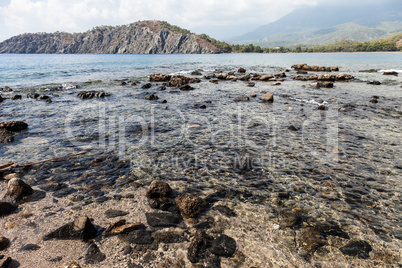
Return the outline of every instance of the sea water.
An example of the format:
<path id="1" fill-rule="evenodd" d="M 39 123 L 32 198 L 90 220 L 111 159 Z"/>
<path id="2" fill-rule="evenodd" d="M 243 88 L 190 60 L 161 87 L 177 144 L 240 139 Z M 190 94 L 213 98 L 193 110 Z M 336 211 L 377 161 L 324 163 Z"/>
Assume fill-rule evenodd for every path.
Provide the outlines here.
<path id="1" fill-rule="evenodd" d="M 401 262 L 402 234 L 401 222 L 402 98 L 402 53 L 335 53 L 331 54 L 232 54 L 210 55 L 0 55 L 0 87 L 9 86 L 14 92 L 0 92 L 4 99 L 20 93 L 22 100 L 7 99 L 0 104 L 0 121 L 20 120 L 28 123 L 29 129 L 17 134 L 13 143 L 0 145 L 0 163 L 40 161 L 89 150 L 87 154 L 62 161 L 46 163 L 22 174 L 23 179 L 35 187 L 51 181 L 62 182 L 69 188 L 53 195 L 62 197 L 85 195 L 74 205 L 83 206 L 93 202 L 103 202 L 123 189 L 147 186 L 154 178 L 174 182 L 179 191 L 203 197 L 212 205 L 217 204 L 231 207 L 237 216 L 217 218 L 216 228 L 236 239 L 239 251 L 246 256 L 243 267 L 293 266 L 314 265 L 343 267 L 347 265 L 368 267 L 373 265 L 394 266 Z M 305 82 L 293 80 L 298 74 L 290 66 L 301 63 L 322 66 L 338 66 L 341 72 L 352 74 L 356 79 L 348 82 L 335 82 L 335 87 L 316 89 L 308 85 L 315 81 Z M 326 244 L 307 258 L 297 239 L 303 228 L 323 222 L 336 223 L 351 239 L 328 235 Z M 248 82 L 219 81 L 215 84 L 200 76 L 192 76 L 191 72 L 197 70 L 206 75 L 235 71 L 241 66 L 249 73 L 270 74 L 285 72 L 287 78 L 279 85 L 257 81 L 255 87 L 247 87 Z M 201 83 L 190 84 L 195 90 L 185 91 L 170 87 L 161 90 L 162 83 L 153 83 L 151 88 L 141 88 L 155 72 L 201 78 Z M 338 250 L 351 240 L 366 240 L 373 248 L 369 259 L 345 256 Z M 279 214 L 284 208 L 302 212 L 304 225 L 282 229 Z M 101 99 L 80 100 L 77 96 L 78 91 L 102 91 L 111 95 Z M 31 92 L 48 95 L 53 103 L 26 98 Z M 263 103 L 258 97 L 267 92 L 274 93 L 274 103 Z M 383 76 L 385 70 L 396 70 L 400 76 Z M 144 97 L 155 93 L 160 100 L 149 101 Z M 236 102 L 235 97 L 248 96 L 250 101 Z M 378 96 L 378 103 L 370 103 L 373 96 Z M 319 105 L 325 105 L 327 110 L 318 110 Z M 99 197 L 93 193 L 101 190 L 103 194 Z M 381 85 L 367 84 L 379 80 Z"/>

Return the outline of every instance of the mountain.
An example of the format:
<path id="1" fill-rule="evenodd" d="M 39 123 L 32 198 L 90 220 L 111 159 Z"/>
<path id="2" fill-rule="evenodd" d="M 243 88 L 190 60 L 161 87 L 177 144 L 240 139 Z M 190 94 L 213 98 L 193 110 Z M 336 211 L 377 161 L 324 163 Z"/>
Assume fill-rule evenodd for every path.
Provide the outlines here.
<path id="1" fill-rule="evenodd" d="M 364 41 L 376 40 L 392 36 L 402 31 L 402 1 L 398 0 L 384 0 L 383 4 L 369 4 L 362 6 L 354 6 L 352 5 L 340 7 L 334 6 L 322 6 L 308 7 L 297 9 L 289 14 L 274 22 L 260 27 L 253 31 L 238 37 L 232 38 L 230 41 L 234 43 L 246 44 L 251 43 L 262 46 L 287 46 L 301 44 L 321 45 L 336 42 L 341 40 Z"/>
<path id="2" fill-rule="evenodd" d="M 60 32 L 52 33 L 40 33 L 19 35 L 11 38 L 0 43 L 0 53 L 62 53 L 71 54 L 75 53 L 92 54 L 118 54 L 122 53 L 137 54 L 191 54 L 218 53 L 221 51 L 209 41 L 202 37 L 191 33 L 187 30 L 174 26 L 162 21 L 141 21 L 127 25 L 113 27 L 111 26 L 105 26 L 97 27 L 84 33 L 79 33 L 73 34 Z"/>

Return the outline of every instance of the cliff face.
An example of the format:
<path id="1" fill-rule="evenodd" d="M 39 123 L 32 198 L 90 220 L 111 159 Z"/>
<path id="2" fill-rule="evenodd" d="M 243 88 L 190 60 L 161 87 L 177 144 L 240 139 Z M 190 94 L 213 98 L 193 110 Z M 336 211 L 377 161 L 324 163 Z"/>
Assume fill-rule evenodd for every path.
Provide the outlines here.
<path id="1" fill-rule="evenodd" d="M 54 34 L 26 34 L 13 37 L 0 43 L 0 53 L 65 53 L 70 54 L 77 53 L 90 54 L 113 54 L 120 53 L 143 54 L 175 54 L 173 53 L 188 54 L 219 53 L 219 49 L 206 40 L 185 30 L 179 28 L 159 21 L 145 21 L 117 27 L 98 27 L 90 31 L 80 34 L 52 33 Z"/>

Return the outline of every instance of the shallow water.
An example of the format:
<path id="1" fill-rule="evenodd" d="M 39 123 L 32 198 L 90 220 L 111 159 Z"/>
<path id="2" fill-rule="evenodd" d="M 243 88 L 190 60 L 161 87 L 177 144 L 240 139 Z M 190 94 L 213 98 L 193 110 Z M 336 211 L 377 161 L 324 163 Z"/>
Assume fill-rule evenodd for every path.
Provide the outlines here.
<path id="1" fill-rule="evenodd" d="M 14 143 L 0 146 L 1 163 L 11 161 L 20 163 L 47 159 L 88 150 L 88 154 L 42 165 L 21 172 L 21 176 L 33 186 L 40 186 L 50 181 L 65 183 L 66 187 L 53 193 L 57 197 L 75 198 L 70 206 L 83 206 L 95 202 L 104 202 L 124 189 L 140 187 L 157 178 L 174 182 L 179 191 L 204 197 L 212 204 L 222 204 L 233 208 L 237 216 L 228 220 L 224 216 L 217 228 L 222 228 L 237 240 L 241 249 L 249 258 L 243 265 L 281 265 L 364 266 L 400 264 L 402 230 L 401 223 L 402 95 L 402 76 L 383 76 L 381 70 L 402 70 L 400 53 L 346 54 L 302 54 L 176 55 L 0 55 L 0 86 L 8 85 L 24 96 L 23 100 L 5 100 L 1 105 L 1 121 L 20 120 L 29 123 L 29 129 L 17 135 Z M 249 73 L 274 74 L 289 70 L 292 64 L 305 62 L 311 65 L 339 66 L 341 71 L 354 75 L 356 80 L 348 82 L 336 82 L 333 89 L 313 89 L 307 85 L 313 82 L 294 81 L 297 72 L 290 70 L 280 86 L 271 86 L 272 82 L 256 82 L 255 87 L 248 87 L 246 82 L 219 81 L 216 85 L 201 77 L 201 83 L 191 84 L 195 90 L 183 91 L 168 87 L 164 91 L 157 90 L 161 83 L 153 83 L 153 88 L 141 89 L 142 85 L 148 82 L 148 75 L 158 72 L 190 76 L 191 71 L 200 70 L 205 76 L 222 70 L 234 71 L 243 66 Z M 294 238 L 300 231 L 296 228 L 279 228 L 278 212 L 285 208 L 301 210 L 309 226 L 324 222 L 336 222 L 352 239 L 368 241 L 374 247 L 369 260 L 343 256 L 338 249 L 349 240 L 329 235 L 329 243 L 306 261 Z M 81 100 L 76 95 L 81 90 L 99 90 L 112 94 L 104 99 Z M 40 92 L 50 96 L 53 103 L 24 98 L 28 92 Z M 259 98 L 265 92 L 274 93 L 274 103 L 262 103 Z M 168 103 L 145 100 L 145 96 L 154 92 Z M 250 102 L 234 102 L 237 96 L 250 96 Z M 80 87 L 66 89 L 60 88 L 63 83 Z M 321 102 L 329 108 L 325 111 L 316 109 Z M 377 104 L 369 103 L 373 95 L 379 96 Z M 367 85 L 368 81 L 380 80 L 381 85 Z M 374 73 L 358 72 L 376 68 Z M 120 85 L 121 80 L 128 81 L 127 85 Z M 138 81 L 137 85 L 131 86 L 130 81 Z"/>

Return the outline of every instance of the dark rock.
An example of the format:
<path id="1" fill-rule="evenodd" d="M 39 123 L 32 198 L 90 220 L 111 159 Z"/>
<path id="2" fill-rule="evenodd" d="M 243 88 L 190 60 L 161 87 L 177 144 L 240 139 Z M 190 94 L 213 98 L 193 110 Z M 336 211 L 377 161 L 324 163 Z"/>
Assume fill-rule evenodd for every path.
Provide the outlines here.
<path id="1" fill-rule="evenodd" d="M 186 85 L 180 86 L 179 89 L 183 91 L 186 91 L 193 90 L 195 89 L 191 86 L 187 84 Z"/>
<path id="2" fill-rule="evenodd" d="M 8 187 L 3 199 L 15 201 L 19 201 L 23 198 L 27 196 L 32 195 L 33 191 L 33 190 L 30 186 L 20 179 L 16 178 L 12 178 L 8 183 Z"/>
<path id="3" fill-rule="evenodd" d="M 195 103 L 194 108 L 206 109 L 208 107 L 204 104 L 196 104 Z"/>
<path id="4" fill-rule="evenodd" d="M 214 84 L 218 84 L 218 80 L 216 79 L 212 79 L 214 80 L 210 80 L 209 82 Z"/>
<path id="5" fill-rule="evenodd" d="M 373 104 L 378 103 L 378 98 L 372 98 L 370 101 L 370 103 L 375 103 Z"/>
<path id="6" fill-rule="evenodd" d="M 182 218 L 178 214 L 170 213 L 147 213 L 145 214 L 146 216 L 147 222 L 150 226 L 155 227 L 168 227 L 175 226 L 181 222 Z"/>
<path id="7" fill-rule="evenodd" d="M 13 268 L 12 263 L 13 260 L 9 257 L 2 256 L 4 257 L 2 258 L 0 258 L 0 268 Z"/>
<path id="8" fill-rule="evenodd" d="M 253 82 L 251 82 L 246 85 L 249 87 L 254 87 L 255 85 L 255 83 Z"/>
<path id="9" fill-rule="evenodd" d="M 324 246 L 327 242 L 324 236 L 320 231 L 315 228 L 311 227 L 307 227 L 302 229 L 300 234 L 297 238 L 300 247 L 301 247 L 310 253 L 314 253 L 318 248 Z"/>
<path id="10" fill-rule="evenodd" d="M 0 128 L 0 143 L 10 143 L 14 141 L 14 133 L 11 132 L 5 129 Z"/>
<path id="11" fill-rule="evenodd" d="M 240 73 L 246 73 L 246 69 L 245 69 L 241 67 L 242 68 L 239 68 L 237 72 Z"/>
<path id="12" fill-rule="evenodd" d="M 339 67 L 338 66 L 334 66 L 330 69 L 333 71 L 339 71 Z"/>
<path id="13" fill-rule="evenodd" d="M 128 84 L 124 81 L 121 81 L 120 84 L 121 85 L 125 85 Z"/>
<path id="14" fill-rule="evenodd" d="M 291 209 L 286 208 L 279 211 L 279 219 L 280 225 L 282 228 L 285 227 L 293 227 L 299 224 L 300 224 L 302 219 L 299 211 L 294 211 Z"/>
<path id="15" fill-rule="evenodd" d="M 190 73 L 192 74 L 190 75 L 199 76 L 203 74 L 199 71 L 197 70 Z"/>
<path id="16" fill-rule="evenodd" d="M 28 93 L 27 96 L 27 98 L 37 99 L 38 96 L 39 98 L 39 94 L 35 93 Z"/>
<path id="17" fill-rule="evenodd" d="M 372 251 L 372 247 L 371 246 L 368 242 L 361 240 L 357 241 L 352 241 L 340 249 L 341 252 L 345 255 L 361 258 L 359 259 L 366 259 L 370 257 L 368 253 Z"/>
<path id="18" fill-rule="evenodd" d="M 158 90 L 162 91 L 165 90 L 166 90 L 166 86 L 162 86 L 164 85 L 160 86 L 159 85 Z"/>
<path id="19" fill-rule="evenodd" d="M 145 230 L 135 230 L 135 231 L 125 234 L 121 234 L 118 236 L 120 240 L 129 243 L 134 243 L 138 245 L 143 245 L 152 244 L 154 240 L 154 239 L 149 231 Z"/>
<path id="20" fill-rule="evenodd" d="M 154 238 L 157 243 L 180 243 L 186 241 L 185 237 L 181 234 L 176 232 L 168 231 L 164 231 L 162 232 L 155 232 L 153 235 Z"/>
<path id="21" fill-rule="evenodd" d="M 108 218 L 113 218 L 127 215 L 128 214 L 130 213 L 124 211 L 118 210 L 108 209 L 110 210 L 105 211 L 105 216 Z"/>
<path id="22" fill-rule="evenodd" d="M 214 239 L 212 243 L 211 252 L 219 256 L 228 257 L 232 257 L 236 250 L 236 241 L 232 238 L 228 236 L 223 234 Z"/>
<path id="23" fill-rule="evenodd" d="M 187 252 L 187 258 L 191 261 L 189 262 L 196 263 L 200 261 L 200 259 L 206 258 L 205 257 L 207 248 L 209 247 L 206 233 L 203 231 L 198 230 L 192 240 Z"/>
<path id="24" fill-rule="evenodd" d="M 85 262 L 88 263 L 92 264 L 96 264 L 103 261 L 106 257 L 104 253 L 102 253 L 97 245 L 93 242 L 91 242 L 88 247 L 85 254 Z"/>
<path id="25" fill-rule="evenodd" d="M 147 83 L 143 85 L 140 87 L 143 89 L 148 89 L 152 87 L 152 84 L 151 83 Z"/>
<path id="26" fill-rule="evenodd" d="M 228 75 L 229 74 L 225 73 L 221 72 L 223 73 L 219 73 L 217 76 L 218 79 L 222 80 L 226 80 L 226 79 Z"/>
<path id="27" fill-rule="evenodd" d="M 289 130 L 293 131 L 297 131 L 300 129 L 292 125 L 288 127 Z"/>
<path id="28" fill-rule="evenodd" d="M 265 93 L 262 97 L 261 95 L 261 100 L 265 102 L 273 102 L 274 98 L 273 99 L 273 94 L 271 93 Z"/>
<path id="29" fill-rule="evenodd" d="M 191 78 L 180 75 L 173 77 L 169 80 L 169 86 L 172 87 L 180 87 L 187 84 L 192 83 L 198 83 L 202 81 L 198 78 L 191 77 L 193 78 Z"/>
<path id="30" fill-rule="evenodd" d="M 281 83 L 279 82 L 277 82 L 270 85 L 275 86 L 281 85 Z"/>
<path id="31" fill-rule="evenodd" d="M 150 81 L 153 82 L 169 82 L 171 78 L 171 75 L 159 73 L 155 74 L 152 74 L 150 77 Z"/>
<path id="32" fill-rule="evenodd" d="M 3 97 L 0 95 L 0 103 L 4 101 Z"/>
<path id="33" fill-rule="evenodd" d="M 182 194 L 175 198 L 176 203 L 178 206 L 182 214 L 187 217 L 193 218 L 197 216 L 206 204 L 205 200 L 201 198 L 187 195 L 188 194 Z"/>
<path id="34" fill-rule="evenodd" d="M 274 76 L 279 78 L 283 78 L 287 77 L 285 73 L 286 72 L 282 72 L 282 73 L 275 74 Z"/>
<path id="35" fill-rule="evenodd" d="M 75 219 L 75 221 L 67 224 L 51 232 L 43 237 L 43 240 L 57 239 L 62 240 L 79 240 L 86 241 L 93 238 L 97 236 L 97 231 L 87 216 L 80 216 Z"/>
<path id="36" fill-rule="evenodd" d="M 46 100 L 50 99 L 50 97 L 46 95 L 42 95 L 44 94 L 37 96 L 36 99 L 39 100 Z"/>
<path id="37" fill-rule="evenodd" d="M 324 105 L 319 105 L 317 108 L 317 110 L 321 110 L 324 111 L 328 110 L 328 107 Z"/>
<path id="38" fill-rule="evenodd" d="M 16 94 L 18 95 L 14 95 L 11 99 L 13 100 L 17 100 L 22 99 L 22 95 Z"/>
<path id="39" fill-rule="evenodd" d="M 274 76 L 272 75 L 264 75 L 260 76 L 259 80 L 262 81 L 272 81 L 274 80 Z"/>
<path id="40" fill-rule="evenodd" d="M 79 91 L 81 92 L 77 93 L 77 97 L 79 97 L 81 99 L 101 98 L 105 98 L 103 97 L 108 96 L 111 94 L 106 94 L 105 92 L 99 91 Z"/>
<path id="41" fill-rule="evenodd" d="M 0 122 L 0 129 L 5 129 L 9 131 L 16 132 L 18 132 L 24 130 L 28 128 L 28 124 L 24 122 L 20 121 L 11 121 L 7 122 Z"/>
<path id="42" fill-rule="evenodd" d="M 206 217 L 199 222 L 193 225 L 194 228 L 199 229 L 209 229 L 213 227 L 215 221 L 213 217 Z"/>
<path id="43" fill-rule="evenodd" d="M 384 72 L 383 75 L 389 75 L 398 76 L 398 72 L 394 71 L 387 71 L 389 72 Z"/>
<path id="44" fill-rule="evenodd" d="M 244 81 L 249 81 L 251 77 L 251 75 L 249 74 L 245 74 L 247 75 L 244 75 L 238 78 L 239 80 Z"/>
<path id="45" fill-rule="evenodd" d="M 381 82 L 377 81 L 371 81 L 369 82 L 368 83 L 368 84 L 375 85 L 381 85 Z"/>
<path id="46" fill-rule="evenodd" d="M 234 101 L 237 102 L 241 102 L 248 101 L 251 99 L 247 96 L 239 96 L 235 98 Z"/>
<path id="47" fill-rule="evenodd" d="M 257 94 L 252 94 L 251 97 L 255 98 L 256 96 L 257 98 Z"/>
<path id="48" fill-rule="evenodd" d="M 166 101 L 168 100 L 162 99 L 164 100 L 160 100 L 159 103 L 163 104 L 168 102 Z"/>
<path id="49" fill-rule="evenodd" d="M 13 212 L 16 208 L 16 206 L 8 202 L 0 201 L 0 217 L 3 216 L 7 215 Z"/>
<path id="50" fill-rule="evenodd" d="M 0 239 L 0 251 L 7 249 L 10 245 L 10 241 L 5 237 L 1 236 Z"/>
<path id="51" fill-rule="evenodd" d="M 334 78 L 337 80 L 344 81 L 348 81 L 354 79 L 354 77 L 352 75 L 343 73 L 338 75 Z"/>
<path id="52" fill-rule="evenodd" d="M 158 95 L 154 94 L 150 94 L 150 95 L 145 96 L 145 99 L 148 100 L 155 100 L 159 99 Z"/>
<path id="53" fill-rule="evenodd" d="M 24 246 L 18 251 L 35 251 L 41 248 L 39 247 L 41 246 L 39 246 L 35 244 L 28 244 Z"/>
<path id="54" fill-rule="evenodd" d="M 170 197 L 172 193 L 172 190 L 168 183 L 161 181 L 156 180 L 151 183 L 146 192 L 146 196 L 149 198 L 157 198 Z"/>

